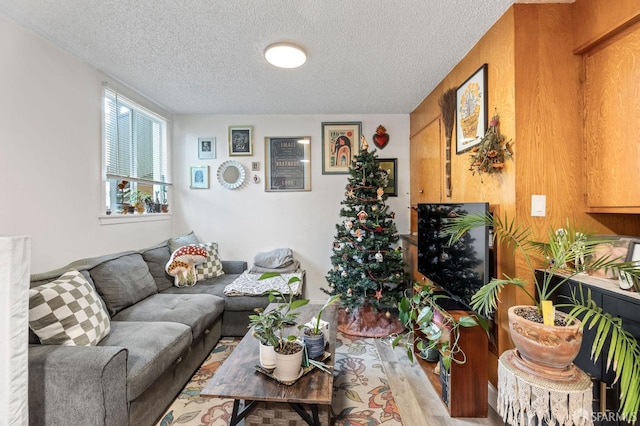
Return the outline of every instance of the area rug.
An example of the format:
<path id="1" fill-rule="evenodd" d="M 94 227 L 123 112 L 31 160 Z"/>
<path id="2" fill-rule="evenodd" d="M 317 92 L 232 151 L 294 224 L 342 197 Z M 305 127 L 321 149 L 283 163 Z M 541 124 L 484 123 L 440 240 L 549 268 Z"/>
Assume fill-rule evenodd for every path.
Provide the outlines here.
<path id="1" fill-rule="evenodd" d="M 335 425 L 344 426 L 374 426 L 378 425 L 395 426 L 403 424 L 388 382 L 386 374 L 372 338 L 358 338 L 338 333 L 336 344 L 336 355 L 334 375 L 334 391 L 332 409 Z M 219 342 L 203 364 L 163 416 L 158 426 L 180 425 L 185 426 L 225 426 L 229 424 L 234 400 L 200 397 L 200 391 L 207 381 L 238 344 L 240 340 L 230 340 L 224 339 Z"/>

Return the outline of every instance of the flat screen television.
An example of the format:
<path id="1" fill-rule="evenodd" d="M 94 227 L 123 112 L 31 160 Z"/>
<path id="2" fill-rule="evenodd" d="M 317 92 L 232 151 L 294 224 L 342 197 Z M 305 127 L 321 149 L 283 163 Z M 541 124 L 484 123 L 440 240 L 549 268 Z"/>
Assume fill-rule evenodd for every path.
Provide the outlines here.
<path id="1" fill-rule="evenodd" d="M 418 250 L 418 258 L 417 263 L 418 271 L 447 293 L 452 299 L 462 305 L 447 308 L 471 310 L 470 303 L 471 297 L 478 289 L 489 281 L 490 277 L 489 269 L 490 263 L 488 227 L 474 228 L 451 246 L 448 243 L 450 235 L 443 233 L 443 227 L 450 219 L 467 213 L 480 214 L 487 214 L 489 210 L 489 203 L 430 203 L 418 204 L 417 246 Z"/>

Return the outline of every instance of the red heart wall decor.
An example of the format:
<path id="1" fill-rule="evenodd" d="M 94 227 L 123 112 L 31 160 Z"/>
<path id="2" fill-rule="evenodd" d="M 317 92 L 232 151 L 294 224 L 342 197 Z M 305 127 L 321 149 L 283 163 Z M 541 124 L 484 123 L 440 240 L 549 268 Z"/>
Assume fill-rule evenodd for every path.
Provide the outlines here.
<path id="1" fill-rule="evenodd" d="M 376 134 L 373 135 L 373 139 L 374 143 L 378 148 L 382 149 L 388 144 L 389 140 L 389 136 L 386 132 L 386 128 L 384 126 L 380 125 L 379 125 L 376 130 Z"/>

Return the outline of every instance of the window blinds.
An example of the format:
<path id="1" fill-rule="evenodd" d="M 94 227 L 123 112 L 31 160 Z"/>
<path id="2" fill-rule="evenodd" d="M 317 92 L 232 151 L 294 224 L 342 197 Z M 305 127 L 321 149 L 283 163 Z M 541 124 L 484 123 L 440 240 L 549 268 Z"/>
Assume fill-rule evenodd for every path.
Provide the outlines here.
<path id="1" fill-rule="evenodd" d="M 105 111 L 104 118 L 106 169 L 107 179 L 126 180 L 147 184 L 169 184 L 167 173 L 168 164 L 166 135 L 167 127 L 166 120 L 141 107 L 109 88 L 105 86 Z"/>

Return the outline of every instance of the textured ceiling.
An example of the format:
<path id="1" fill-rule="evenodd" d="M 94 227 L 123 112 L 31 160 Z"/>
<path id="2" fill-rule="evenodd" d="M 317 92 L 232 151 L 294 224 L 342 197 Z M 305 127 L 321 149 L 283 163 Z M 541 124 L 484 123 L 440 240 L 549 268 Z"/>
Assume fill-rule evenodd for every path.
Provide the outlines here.
<path id="1" fill-rule="evenodd" d="M 176 114 L 343 114 L 410 113 L 509 7 L 514 0 L 135 0 L 0 0 L 0 12 L 14 20 Z M 278 40 L 295 42 L 307 49 L 308 61 L 302 68 L 291 70 L 276 69 L 263 59 L 263 49 Z"/>

